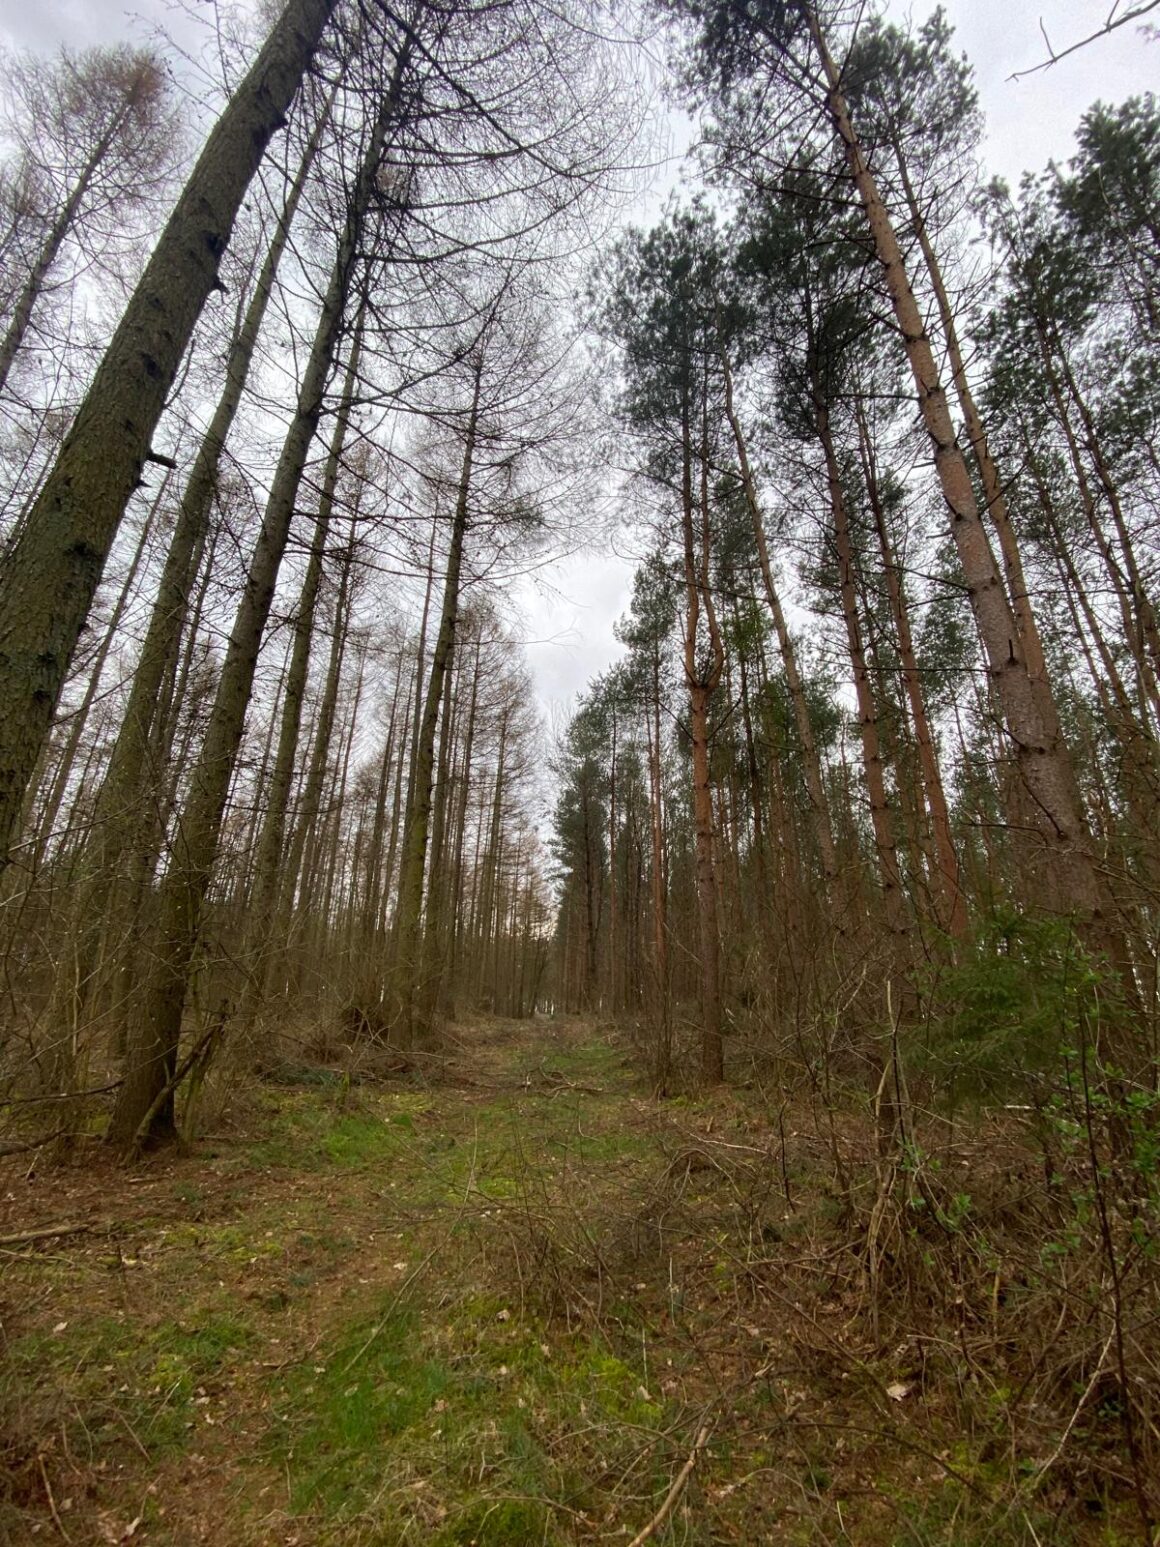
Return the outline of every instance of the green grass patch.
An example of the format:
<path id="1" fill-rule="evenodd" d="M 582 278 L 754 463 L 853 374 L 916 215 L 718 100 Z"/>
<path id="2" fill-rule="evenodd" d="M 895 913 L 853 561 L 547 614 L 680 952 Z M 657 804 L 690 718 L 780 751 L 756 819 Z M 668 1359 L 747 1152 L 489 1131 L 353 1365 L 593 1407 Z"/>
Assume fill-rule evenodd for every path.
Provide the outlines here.
<path id="1" fill-rule="evenodd" d="M 351 1506 L 358 1508 L 382 1485 L 385 1446 L 427 1416 L 453 1377 L 442 1362 L 417 1352 L 414 1315 L 398 1311 L 380 1323 L 353 1326 L 322 1363 L 291 1374 L 274 1400 L 280 1417 L 274 1448 L 291 1479 L 291 1503 L 294 1510 L 320 1509 L 329 1516 L 342 1517 Z"/>
<path id="2" fill-rule="evenodd" d="M 330 1166 L 341 1168 L 359 1168 L 386 1162 L 399 1152 L 401 1144 L 414 1133 L 414 1117 L 410 1111 L 384 1112 L 353 1109 L 307 1096 L 279 1100 L 271 1116 L 266 1138 L 250 1148 L 250 1156 L 256 1165 L 310 1171 Z"/>
<path id="3" fill-rule="evenodd" d="M 559 1547 L 567 1540 L 553 1529 L 552 1512 L 545 1503 L 535 1500 L 513 1499 L 480 1499 L 463 1509 L 431 1539 L 432 1547 L 525 1547 L 534 1543 L 538 1547 Z"/>
<path id="4" fill-rule="evenodd" d="M 589 1041 L 561 1040 L 534 1066 L 547 1072 L 559 1074 L 575 1083 L 623 1086 L 626 1082 L 624 1052 L 603 1038 Z"/>
<path id="5" fill-rule="evenodd" d="M 11 1391 L 43 1413 L 57 1408 L 84 1448 L 121 1450 L 134 1439 L 153 1455 L 184 1446 L 195 1423 L 194 1412 L 199 1402 L 199 1388 L 219 1372 L 235 1352 L 245 1350 L 253 1335 L 248 1323 L 232 1312 L 211 1312 L 144 1328 L 113 1317 L 98 1317 L 50 1331 L 27 1334 L 10 1344 L 6 1365 Z"/>
<path id="6" fill-rule="evenodd" d="M 664 1424 L 664 1408 L 644 1387 L 641 1371 L 598 1339 L 555 1336 L 536 1320 L 516 1321 L 500 1297 L 480 1290 L 436 1311 L 385 1308 L 380 1319 L 352 1322 L 310 1366 L 286 1373 L 272 1393 L 276 1418 L 268 1444 L 269 1456 L 289 1478 L 291 1508 L 331 1528 L 357 1517 L 370 1523 L 368 1539 L 380 1544 L 419 1540 L 440 1544 L 562 1542 L 567 1512 L 599 1507 L 599 1477 L 608 1469 L 628 1471 L 644 1456 L 644 1487 L 663 1488 L 665 1455 L 652 1456 L 647 1437 Z"/>
<path id="7" fill-rule="evenodd" d="M 901 1547 L 990 1547 L 1000 1541 L 1007 1547 L 1068 1547 L 1075 1542 L 1075 1535 L 1056 1515 L 1030 1505 L 1012 1508 L 1009 1498 L 1000 1498 L 995 1503 L 969 1492 L 953 1479 L 949 1479 L 938 1491 L 920 1501 L 908 1499 L 900 1503 L 901 1524 L 895 1541 Z"/>

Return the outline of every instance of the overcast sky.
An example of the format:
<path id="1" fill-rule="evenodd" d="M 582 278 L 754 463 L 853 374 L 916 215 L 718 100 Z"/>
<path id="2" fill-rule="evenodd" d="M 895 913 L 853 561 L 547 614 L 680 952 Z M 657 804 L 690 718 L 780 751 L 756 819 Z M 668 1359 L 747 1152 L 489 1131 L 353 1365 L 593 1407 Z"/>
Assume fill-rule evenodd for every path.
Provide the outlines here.
<path id="1" fill-rule="evenodd" d="M 1063 162 L 1072 154 L 1074 128 L 1085 109 L 1097 100 L 1114 102 L 1160 85 L 1160 42 L 1146 42 L 1135 27 L 1124 28 L 1049 69 L 1015 82 L 1008 77 L 1041 61 L 1047 53 L 1040 30 L 1041 17 L 1056 50 L 1094 31 L 1104 20 L 1111 0 L 944 0 L 959 43 L 973 63 L 988 129 L 982 157 L 987 170 L 1016 182 L 1022 170 L 1039 170 L 1051 159 Z M 571 559 L 549 574 L 550 593 L 526 592 L 523 623 L 530 663 L 544 707 L 566 706 L 594 673 L 604 668 L 617 654 L 612 625 L 627 607 L 631 581 L 631 551 L 626 539 L 621 557 L 609 552 Z M 194 17 L 212 23 L 214 0 L 192 0 L 184 7 L 165 0 L 141 0 L 135 7 L 118 0 L 0 0 L 0 36 L 8 46 L 50 51 L 64 43 L 73 48 L 122 40 L 147 41 L 160 24 L 188 47 L 201 31 Z M 892 0 L 890 12 L 920 21 L 934 9 L 933 0 L 916 0 L 908 5 Z M 675 168 L 658 178 L 649 206 L 679 179 Z"/>
<path id="2" fill-rule="evenodd" d="M 1113 102 L 1160 87 L 1160 42 L 1148 42 L 1130 25 L 1048 69 L 1014 82 L 1008 78 L 1048 57 L 1039 25 L 1041 16 L 1055 51 L 1094 32 L 1106 18 L 1111 0 L 943 0 L 959 46 L 973 63 L 988 129 L 981 156 L 986 170 L 1016 183 L 1024 170 L 1040 170 L 1052 159 L 1064 163 L 1074 151 L 1074 129 L 1084 111 L 1097 100 Z M 613 623 L 626 611 L 631 594 L 630 541 L 622 542 L 626 558 L 609 555 L 568 562 L 550 577 L 561 595 L 531 602 L 526 610 L 530 662 L 544 702 L 565 704 L 620 653 L 613 634 Z M 910 5 L 891 0 L 889 13 L 919 22 L 935 10 L 935 0 L 915 0 Z"/>

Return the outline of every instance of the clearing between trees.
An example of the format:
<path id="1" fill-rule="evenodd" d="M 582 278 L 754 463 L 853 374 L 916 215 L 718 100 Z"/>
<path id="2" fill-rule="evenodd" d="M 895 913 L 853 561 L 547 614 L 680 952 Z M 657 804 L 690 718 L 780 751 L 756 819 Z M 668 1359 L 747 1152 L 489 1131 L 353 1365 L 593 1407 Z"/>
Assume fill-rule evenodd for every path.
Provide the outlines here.
<path id="1" fill-rule="evenodd" d="M 737 1044 L 734 1087 L 660 1101 L 650 1096 L 631 1040 L 585 1018 L 458 1025 L 418 1074 L 355 1079 L 327 1067 L 297 1066 L 214 1095 L 192 1147 L 126 1170 L 93 1140 L 68 1170 L 10 1155 L 3 1190 L 3 1541 L 175 1544 L 710 1542 L 858 1543 L 1117 1542 L 1135 1539 L 1110 1345 L 1093 1361 L 1082 1301 L 1100 1283 L 1072 1241 L 1072 1271 L 1062 1293 L 1029 1257 L 1024 1218 L 1046 1195 L 1017 1113 L 929 1133 L 907 1168 L 876 1158 L 873 1118 L 779 1103 L 751 1049 Z"/>

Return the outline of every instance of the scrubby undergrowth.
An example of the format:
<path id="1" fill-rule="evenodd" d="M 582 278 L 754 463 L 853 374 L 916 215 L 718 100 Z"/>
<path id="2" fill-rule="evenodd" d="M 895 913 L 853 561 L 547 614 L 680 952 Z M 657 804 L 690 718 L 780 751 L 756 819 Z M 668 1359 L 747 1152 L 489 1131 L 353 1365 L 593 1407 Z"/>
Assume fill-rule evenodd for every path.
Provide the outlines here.
<path id="1" fill-rule="evenodd" d="M 297 1076 L 238 1087 L 193 1152 L 126 1171 L 85 1150 L 64 1170 L 5 1161 L 2 1541 L 191 1543 L 500 1544 L 630 1541 L 654 1519 L 692 1454 L 698 1458 L 654 1536 L 659 1543 L 1066 1544 L 1140 1542 L 1140 1489 L 1154 1490 L 1157 1294 L 1145 1117 L 1049 1113 L 1055 1156 L 1044 1169 L 1042 1113 L 1008 1110 L 956 1122 L 913 1116 L 906 1146 L 884 1158 L 868 1104 L 830 1113 L 803 1095 L 784 1103 L 755 1067 L 743 1088 L 658 1102 L 649 1097 L 628 1041 L 583 1021 L 525 1026 L 497 1021 L 460 1029 L 426 1074 L 375 1084 Z M 84 1227 L 67 1235 L 12 1239 L 54 1226 Z"/>

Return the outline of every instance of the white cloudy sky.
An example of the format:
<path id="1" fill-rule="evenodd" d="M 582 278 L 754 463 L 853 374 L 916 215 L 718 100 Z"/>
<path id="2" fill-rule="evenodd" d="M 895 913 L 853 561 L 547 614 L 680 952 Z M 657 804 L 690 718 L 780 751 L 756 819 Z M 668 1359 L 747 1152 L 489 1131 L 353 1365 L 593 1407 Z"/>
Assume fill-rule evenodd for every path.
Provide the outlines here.
<path id="1" fill-rule="evenodd" d="M 1049 159 L 1064 160 L 1071 154 L 1073 129 L 1083 111 L 1096 100 L 1115 101 L 1160 85 L 1160 42 L 1149 43 L 1131 26 L 1097 42 L 1050 69 L 1014 82 L 1009 77 L 1045 58 L 1041 18 L 1057 50 L 1095 30 L 1105 18 L 1111 0 L 943 0 L 960 44 L 973 62 L 989 129 L 983 157 L 988 170 L 1016 181 L 1024 169 L 1040 169 Z M 550 590 L 528 591 L 523 602 L 523 628 L 538 692 L 545 709 L 567 705 L 593 674 L 603 668 L 618 653 L 611 628 L 628 604 L 631 576 L 631 546 L 626 538 L 621 556 L 609 551 L 572 558 L 549 573 Z M 119 0 L 0 0 L 0 39 L 9 46 L 50 51 L 63 44 L 75 48 L 127 39 L 144 41 L 160 25 L 187 41 L 200 31 L 191 16 L 212 24 L 214 0 L 190 0 L 185 7 L 166 0 L 140 0 L 134 7 Z M 890 1 L 888 10 L 920 20 L 933 9 L 934 0 Z M 679 177 L 675 165 L 659 177 L 649 202 L 651 207 Z"/>

